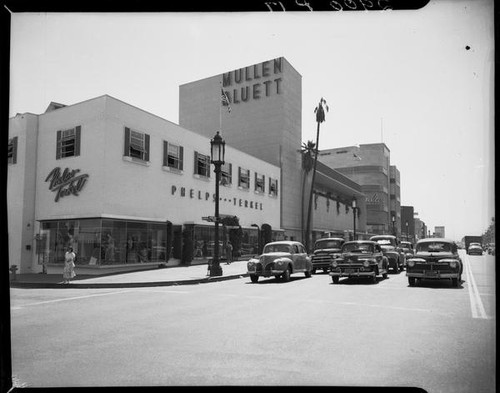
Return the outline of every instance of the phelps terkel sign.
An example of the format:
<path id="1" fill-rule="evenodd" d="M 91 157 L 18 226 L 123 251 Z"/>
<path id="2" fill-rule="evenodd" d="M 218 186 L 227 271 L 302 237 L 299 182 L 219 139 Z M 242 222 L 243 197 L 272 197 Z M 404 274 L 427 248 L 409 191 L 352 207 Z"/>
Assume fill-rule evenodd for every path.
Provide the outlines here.
<path id="1" fill-rule="evenodd" d="M 45 180 L 45 182 L 49 182 L 49 190 L 55 192 L 55 202 L 58 202 L 60 198 L 70 195 L 78 196 L 80 191 L 81 191 L 86 183 L 89 176 L 88 174 L 79 174 L 80 169 L 71 170 L 67 167 L 62 173 L 60 167 L 55 167 L 49 174 Z"/>

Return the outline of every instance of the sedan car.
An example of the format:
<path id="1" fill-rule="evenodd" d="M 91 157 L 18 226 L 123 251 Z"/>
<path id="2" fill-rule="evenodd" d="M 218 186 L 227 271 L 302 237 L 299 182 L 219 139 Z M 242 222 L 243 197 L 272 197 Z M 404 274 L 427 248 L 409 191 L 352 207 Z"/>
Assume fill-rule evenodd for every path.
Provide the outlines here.
<path id="1" fill-rule="evenodd" d="M 313 268 L 312 273 L 315 273 L 317 269 L 322 269 L 326 273 L 329 271 L 330 265 L 333 259 L 340 256 L 340 251 L 342 246 L 346 241 L 342 238 L 322 238 L 315 241 L 314 251 L 311 257 Z"/>
<path id="2" fill-rule="evenodd" d="M 406 263 L 406 259 L 404 253 L 401 251 L 398 240 L 396 236 L 390 235 L 378 235 L 370 237 L 370 240 L 375 241 L 380 244 L 383 250 L 384 254 L 387 258 L 389 262 L 389 266 L 395 273 L 399 273 L 400 270 L 403 270 Z"/>
<path id="3" fill-rule="evenodd" d="M 468 253 L 470 255 L 483 255 L 483 251 L 482 247 L 478 244 L 473 244 L 469 245 Z"/>
<path id="4" fill-rule="evenodd" d="M 304 273 L 306 277 L 311 277 L 312 267 L 311 260 L 302 244 L 295 241 L 279 241 L 269 243 L 264 246 L 263 253 L 257 258 L 250 259 L 247 264 L 247 270 L 252 282 L 256 283 L 260 276 L 265 277 L 269 277 L 273 276 L 277 279 L 281 278 L 285 281 L 290 281 L 290 274 L 299 273 Z"/>
<path id="5" fill-rule="evenodd" d="M 333 260 L 330 267 L 330 275 L 334 284 L 339 283 L 340 277 L 366 277 L 372 280 L 373 283 L 376 283 L 376 276 L 381 275 L 385 278 L 387 278 L 389 263 L 381 247 L 377 242 L 365 240 L 359 240 L 357 241 L 351 241 L 344 243 L 341 249 L 341 256 Z"/>
<path id="6" fill-rule="evenodd" d="M 414 248 L 412 243 L 407 241 L 401 241 L 400 243 L 401 251 L 404 253 L 405 257 L 405 266 L 406 264 L 406 260 L 410 259 L 414 254 Z"/>
<path id="7" fill-rule="evenodd" d="M 458 287 L 461 281 L 461 277 L 463 270 L 463 264 L 458 253 L 458 248 L 454 241 L 443 238 L 426 238 L 418 241 L 415 247 L 415 255 L 407 261 L 407 273 L 408 281 L 410 286 L 415 286 L 416 280 L 429 279 L 438 280 L 442 279 L 451 280 L 453 286 Z"/>

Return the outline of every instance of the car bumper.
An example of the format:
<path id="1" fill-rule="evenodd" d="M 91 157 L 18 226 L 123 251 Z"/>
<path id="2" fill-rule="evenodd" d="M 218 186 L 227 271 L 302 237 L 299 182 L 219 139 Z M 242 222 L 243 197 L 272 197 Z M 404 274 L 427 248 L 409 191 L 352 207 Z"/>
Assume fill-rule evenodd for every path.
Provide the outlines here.
<path id="1" fill-rule="evenodd" d="M 414 272 L 414 273 L 410 272 L 410 273 L 407 272 L 406 276 L 409 277 L 417 278 L 434 279 L 444 279 L 459 278 L 461 274 L 457 273 L 431 273 L 427 272 L 419 273 Z"/>
<path id="2" fill-rule="evenodd" d="M 336 271 L 331 271 L 330 270 L 329 275 L 333 277 L 372 277 L 376 276 L 375 272 L 371 271 L 354 271 L 350 272 Z"/>
<path id="3" fill-rule="evenodd" d="M 265 277 L 269 277 L 283 274 L 285 270 L 283 269 L 272 269 L 270 270 L 261 271 L 253 270 L 247 270 L 247 273 L 250 275 Z"/>

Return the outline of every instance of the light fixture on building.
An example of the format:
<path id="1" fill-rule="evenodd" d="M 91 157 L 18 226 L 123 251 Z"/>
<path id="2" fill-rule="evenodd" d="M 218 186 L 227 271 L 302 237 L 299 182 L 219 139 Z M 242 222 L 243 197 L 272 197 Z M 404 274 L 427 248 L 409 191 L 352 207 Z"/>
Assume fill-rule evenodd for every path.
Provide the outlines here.
<path id="1" fill-rule="evenodd" d="M 356 220 L 357 206 L 357 202 L 355 197 L 354 196 L 352 200 L 353 218 L 353 240 L 357 240 L 356 237 Z"/>

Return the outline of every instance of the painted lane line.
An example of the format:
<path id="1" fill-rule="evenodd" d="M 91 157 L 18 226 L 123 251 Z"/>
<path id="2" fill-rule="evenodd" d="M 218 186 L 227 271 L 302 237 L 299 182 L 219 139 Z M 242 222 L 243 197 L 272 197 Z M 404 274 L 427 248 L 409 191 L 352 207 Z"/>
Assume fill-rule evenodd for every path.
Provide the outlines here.
<path id="1" fill-rule="evenodd" d="M 56 299 L 38 302 L 32 303 L 27 304 L 19 306 L 14 306 L 10 308 L 13 310 L 18 310 L 27 307 L 45 304 L 49 304 L 54 303 L 66 301 L 83 299 L 88 298 L 102 296 L 117 294 L 125 293 L 129 292 L 133 292 L 133 290 L 124 290 L 120 291 L 108 292 L 104 293 L 96 294 L 81 296 L 66 298 Z"/>
<path id="2" fill-rule="evenodd" d="M 469 260 L 468 255 L 465 255 L 465 261 L 466 275 L 468 283 L 468 287 L 472 317 L 478 319 L 487 319 L 488 317 L 486 313 L 480 296 L 477 287 L 474 277 L 472 273 L 471 266 Z"/>

